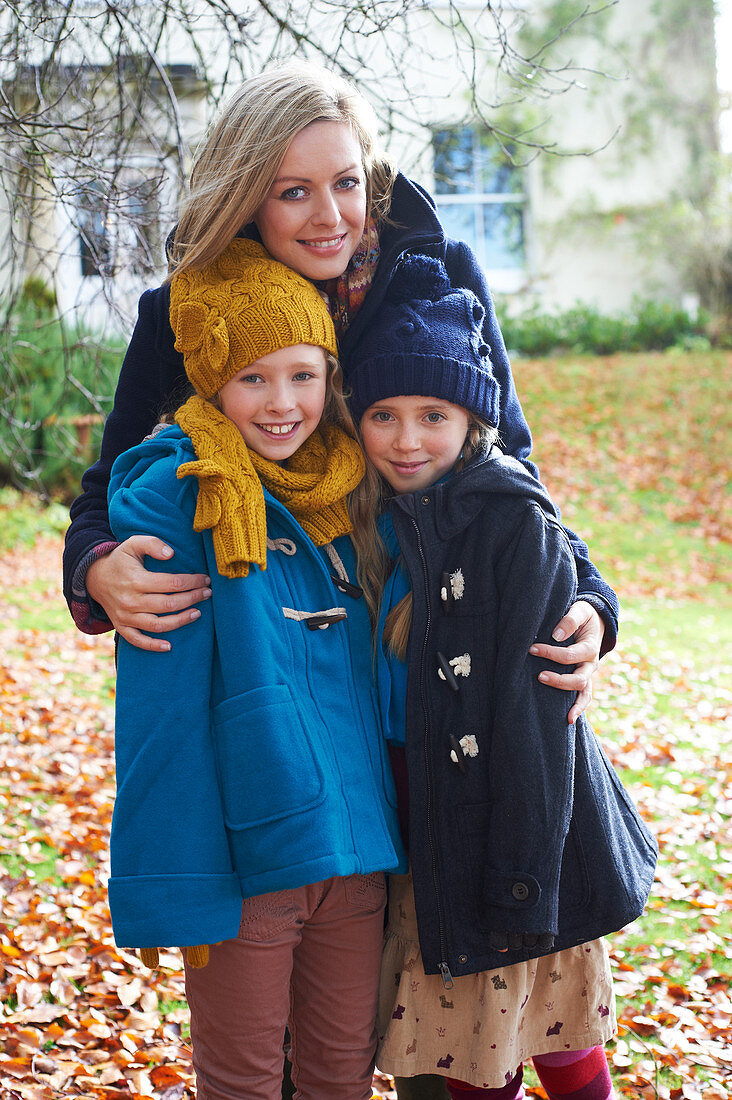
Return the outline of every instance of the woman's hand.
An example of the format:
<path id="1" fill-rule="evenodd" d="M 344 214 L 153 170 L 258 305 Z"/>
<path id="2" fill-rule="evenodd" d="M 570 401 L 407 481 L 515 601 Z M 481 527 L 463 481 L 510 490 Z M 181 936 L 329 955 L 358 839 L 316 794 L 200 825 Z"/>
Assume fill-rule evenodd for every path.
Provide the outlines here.
<path id="1" fill-rule="evenodd" d="M 155 536 L 137 535 L 129 538 L 109 553 L 93 562 L 86 575 L 86 588 L 94 600 L 102 606 L 118 633 L 131 644 L 142 649 L 163 652 L 171 649 L 169 641 L 150 637 L 141 631 L 160 632 L 174 630 L 200 617 L 200 611 L 192 605 L 211 596 L 210 578 L 201 574 L 160 573 L 148 571 L 142 564 L 146 555 L 164 561 L 173 556 L 174 551 Z"/>
<path id="2" fill-rule="evenodd" d="M 540 682 L 567 691 L 577 691 L 577 697 L 568 715 L 569 722 L 573 723 L 586 709 L 592 698 L 592 677 L 599 665 L 600 651 L 606 625 L 596 610 L 587 602 L 581 600 L 573 604 L 555 629 L 552 635 L 558 642 L 574 634 L 574 641 L 567 647 L 555 646 L 539 643 L 531 646 L 529 652 L 533 655 L 561 664 L 577 665 L 572 673 L 562 674 L 544 670 L 539 676 Z"/>

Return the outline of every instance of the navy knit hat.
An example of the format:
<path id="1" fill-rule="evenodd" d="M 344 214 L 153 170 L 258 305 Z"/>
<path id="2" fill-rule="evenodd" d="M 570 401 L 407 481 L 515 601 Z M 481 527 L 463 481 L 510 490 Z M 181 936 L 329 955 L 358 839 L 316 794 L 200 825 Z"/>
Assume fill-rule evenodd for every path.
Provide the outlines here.
<path id="1" fill-rule="evenodd" d="M 483 341 L 482 328 L 485 311 L 477 297 L 468 289 L 451 287 L 449 277 L 442 262 L 430 256 L 411 254 L 404 259 L 393 276 L 384 303 L 349 358 L 347 380 L 352 393 L 348 405 L 357 424 L 366 409 L 376 401 L 399 396 L 423 395 L 443 399 L 474 413 L 496 428 L 499 420 L 499 385 L 492 372 L 489 347 Z"/>

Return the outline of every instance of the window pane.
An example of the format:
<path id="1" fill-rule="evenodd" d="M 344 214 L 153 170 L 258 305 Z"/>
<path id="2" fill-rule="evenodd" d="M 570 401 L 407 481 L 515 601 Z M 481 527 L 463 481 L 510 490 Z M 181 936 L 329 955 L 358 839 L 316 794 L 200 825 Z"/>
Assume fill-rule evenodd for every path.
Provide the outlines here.
<path id="1" fill-rule="evenodd" d="M 523 170 L 513 165 L 500 147 L 487 132 L 467 127 L 438 131 L 433 137 L 435 184 L 439 216 L 448 236 L 463 240 L 473 248 L 481 265 L 492 270 L 516 270 L 524 267 L 524 229 Z M 441 196 L 466 197 L 468 201 L 440 201 Z M 500 202 L 501 195 L 517 196 L 516 201 Z M 493 202 L 484 201 L 487 196 L 496 196 Z"/>
<path id="2" fill-rule="evenodd" d="M 476 190 L 489 194 L 495 193 L 521 194 L 523 190 L 521 169 L 512 164 L 508 157 L 496 142 L 487 133 L 475 132 L 475 166 Z"/>
<path id="3" fill-rule="evenodd" d="M 476 206 L 472 204 L 451 204 L 438 206 L 438 216 L 447 236 L 464 241 L 469 244 L 477 251 L 476 245 L 478 233 L 478 228 L 476 224 Z"/>
<path id="4" fill-rule="evenodd" d="M 108 273 L 111 252 L 107 226 L 107 212 L 104 194 L 99 184 L 92 183 L 83 197 L 81 209 L 79 211 L 79 243 L 82 277 L 88 277 Z"/>
<path id="5" fill-rule="evenodd" d="M 483 204 L 481 208 L 483 227 L 483 238 L 485 253 L 484 265 L 488 268 L 519 268 L 523 266 L 524 260 L 523 212 L 520 204 L 506 203 L 504 204 Z"/>
<path id="6" fill-rule="evenodd" d="M 162 255 L 162 243 L 160 239 L 158 180 L 142 180 L 130 185 L 129 192 L 125 197 L 123 212 L 128 231 L 131 256 L 130 260 L 132 268 L 136 273 L 151 274 L 160 262 Z"/>
<path id="7" fill-rule="evenodd" d="M 435 190 L 436 194 L 467 194 L 475 191 L 473 147 L 473 132 L 469 127 L 456 130 L 447 130 L 436 133 L 433 138 Z"/>

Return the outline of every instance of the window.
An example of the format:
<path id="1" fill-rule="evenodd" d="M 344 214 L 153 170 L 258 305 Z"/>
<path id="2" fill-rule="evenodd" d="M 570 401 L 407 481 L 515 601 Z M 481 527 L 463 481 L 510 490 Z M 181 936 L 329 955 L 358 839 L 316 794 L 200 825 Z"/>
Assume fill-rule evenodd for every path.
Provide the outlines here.
<path id="1" fill-rule="evenodd" d="M 162 264 L 163 248 L 160 231 L 160 180 L 154 176 L 150 179 L 142 178 L 129 179 L 126 192 L 121 201 L 121 211 L 125 241 L 132 270 L 137 274 L 148 277 Z"/>
<path id="2" fill-rule="evenodd" d="M 435 195 L 439 215 L 447 235 L 465 241 L 473 248 L 482 267 L 490 273 L 497 289 L 510 289 L 510 285 L 523 270 L 525 262 L 523 170 L 512 163 L 489 133 L 474 127 L 439 130 L 433 136 Z"/>
<path id="3" fill-rule="evenodd" d="M 111 251 L 109 235 L 107 204 L 103 188 L 99 183 L 92 183 L 85 191 L 82 204 L 79 210 L 78 221 L 81 268 L 82 277 L 90 277 L 109 273 Z"/>
<path id="4" fill-rule="evenodd" d="M 147 278 L 162 265 L 162 242 L 160 238 L 160 180 L 153 170 L 148 177 L 136 167 L 115 172 L 114 183 L 106 187 L 98 179 L 82 187 L 77 203 L 77 221 L 82 277 L 107 276 L 124 271 Z"/>

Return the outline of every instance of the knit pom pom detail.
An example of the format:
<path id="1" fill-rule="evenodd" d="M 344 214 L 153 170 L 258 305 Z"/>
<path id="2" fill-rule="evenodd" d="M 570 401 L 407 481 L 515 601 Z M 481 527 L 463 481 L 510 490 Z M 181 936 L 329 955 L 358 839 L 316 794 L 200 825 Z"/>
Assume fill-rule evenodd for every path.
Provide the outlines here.
<path id="1" fill-rule="evenodd" d="M 452 291 L 449 277 L 442 261 L 425 255 L 407 255 L 402 261 L 394 274 L 388 290 L 388 300 L 396 304 L 407 303 L 414 300 L 437 301 Z"/>

